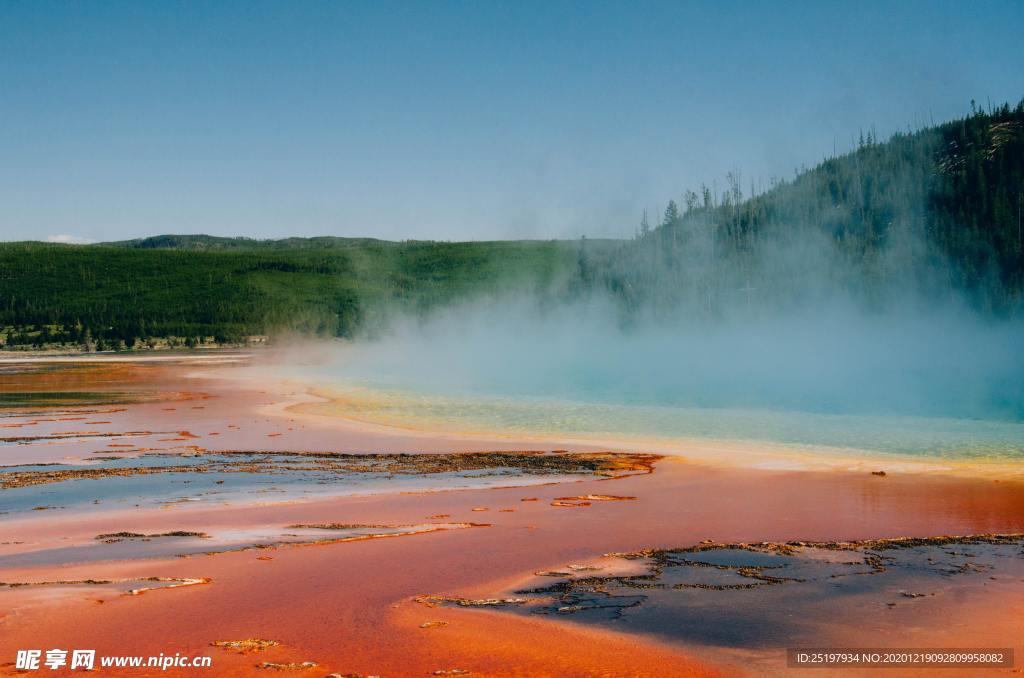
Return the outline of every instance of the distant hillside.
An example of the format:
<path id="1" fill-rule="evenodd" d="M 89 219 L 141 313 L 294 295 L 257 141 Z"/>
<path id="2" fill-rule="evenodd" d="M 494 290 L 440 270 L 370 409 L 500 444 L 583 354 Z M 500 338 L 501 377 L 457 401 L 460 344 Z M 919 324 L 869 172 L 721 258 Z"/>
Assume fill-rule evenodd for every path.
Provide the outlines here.
<path id="1" fill-rule="evenodd" d="M 289 332 L 345 338 L 380 328 L 393 312 L 420 313 L 480 295 L 516 291 L 557 299 L 577 299 L 600 293 L 618 301 L 626 321 L 645 313 L 704 319 L 739 311 L 749 314 L 837 299 L 875 307 L 898 307 L 909 298 L 943 300 L 960 297 L 983 312 L 999 316 L 1020 312 L 1024 283 L 1024 101 L 923 130 L 898 134 L 883 142 L 868 133 L 852 152 L 828 159 L 788 180 L 746 190 L 741 175 L 728 175 L 726 192 L 688 191 L 670 205 L 657 225 L 644 221 L 631 241 L 388 242 L 369 238 L 293 238 L 278 240 L 172 235 L 87 246 L 28 243 L 0 243 L 0 342 L 9 347 L 74 343 L 93 347 L 132 346 L 158 338 L 168 343 L 237 342 L 251 336 Z"/>
<path id="2" fill-rule="evenodd" d="M 272 250 L 295 249 L 329 249 L 354 248 L 374 244 L 390 244 L 385 241 L 371 238 L 346 238 L 325 236 L 321 237 L 274 239 L 263 240 L 244 237 L 221 237 L 198 234 L 194 235 L 172 235 L 168 234 L 130 240 L 101 243 L 100 246 L 106 246 L 145 249 L 231 250 Z"/>
<path id="3" fill-rule="evenodd" d="M 86 344 L 103 348 L 133 346 L 150 338 L 172 338 L 172 343 L 240 343 L 250 336 L 292 332 L 313 335 L 346 337 L 379 326 L 391 312 L 422 312 L 453 301 L 505 290 L 522 290 L 532 293 L 556 286 L 574 270 L 576 243 L 552 241 L 518 241 L 450 243 L 418 242 L 397 243 L 367 239 L 320 238 L 261 241 L 200 236 L 161 236 L 138 241 L 84 246 L 33 243 L 0 243 L 0 342 L 10 345 Z"/>
<path id="4" fill-rule="evenodd" d="M 869 305 L 889 303 L 912 290 L 925 298 L 959 296 L 983 311 L 1001 313 L 1019 311 L 1024 289 L 1024 102 L 987 111 L 976 110 L 965 118 L 923 130 L 897 134 L 883 142 L 868 133 L 853 152 L 828 159 L 788 181 L 776 181 L 764 190 L 746 187 L 739 173 L 728 175 L 726 191 L 717 194 L 706 187 L 684 193 L 679 204 L 672 200 L 658 224 L 641 223 L 635 240 L 608 254 L 584 253 L 579 261 L 581 287 L 610 291 L 629 310 L 687 307 L 707 315 L 738 306 L 774 308 L 836 293 Z"/>

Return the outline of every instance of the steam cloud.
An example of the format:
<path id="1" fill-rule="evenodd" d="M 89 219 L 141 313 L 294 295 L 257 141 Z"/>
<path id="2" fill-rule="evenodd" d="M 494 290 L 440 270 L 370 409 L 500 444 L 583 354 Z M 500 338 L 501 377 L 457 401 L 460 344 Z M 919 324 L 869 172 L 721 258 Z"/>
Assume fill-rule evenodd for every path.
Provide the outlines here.
<path id="1" fill-rule="evenodd" d="M 888 227 L 884 246 L 867 254 L 839 241 L 806 217 L 773 223 L 748 244 L 724 252 L 705 213 L 687 216 L 616 250 L 582 245 L 576 275 L 544 293 L 512 293 L 448 308 L 424 317 L 403 317 L 373 341 L 358 342 L 340 353 L 339 374 L 439 391 L 550 396 L 568 399 L 718 408 L 755 408 L 829 413 L 890 414 L 1024 420 L 1024 324 L 1016 311 L 1000 314 L 980 309 L 954 282 L 953 270 L 925 237 L 923 210 L 906 208 Z M 802 197 L 786 209 L 801 215 Z"/>
<path id="2" fill-rule="evenodd" d="M 711 323 L 689 322 L 682 318 L 622 328 L 613 305 L 605 300 L 548 307 L 523 299 L 493 299 L 443 311 L 423 320 L 406 319 L 377 341 L 353 344 L 338 355 L 337 371 L 346 376 L 443 392 L 552 396 L 565 399 L 701 407 L 788 409 L 814 412 L 928 415 L 1009 419 L 1024 419 L 1024 368 L 1020 356 L 1024 333 L 1018 322 L 984 320 L 964 308 L 918 309 L 911 313 L 867 315 L 850 305 L 800 309 L 782 314 L 748 318 L 737 315 Z"/>

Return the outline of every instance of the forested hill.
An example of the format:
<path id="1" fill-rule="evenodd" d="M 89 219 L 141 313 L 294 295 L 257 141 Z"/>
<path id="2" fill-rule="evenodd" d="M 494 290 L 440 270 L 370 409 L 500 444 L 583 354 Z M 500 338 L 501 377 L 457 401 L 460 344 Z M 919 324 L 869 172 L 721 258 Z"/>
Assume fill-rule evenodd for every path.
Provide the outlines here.
<path id="1" fill-rule="evenodd" d="M 691 308 L 695 313 L 715 314 L 734 307 L 772 308 L 837 294 L 871 305 L 896 303 L 911 290 L 927 299 L 957 296 L 985 312 L 1000 314 L 1019 312 L 1024 288 L 1024 236 L 1021 229 L 1024 197 L 1024 102 L 987 111 L 975 109 L 970 116 L 935 127 L 898 134 L 883 142 L 870 134 L 861 137 L 856 149 L 768 187 L 746 186 L 739 172 L 728 176 L 724 193 L 706 188 L 683 193 L 678 204 L 672 200 L 656 225 L 643 220 L 633 242 L 608 255 L 582 251 L 578 261 L 583 290 L 609 289 L 628 310 Z"/>
<path id="2" fill-rule="evenodd" d="M 75 344 L 101 349 L 137 346 L 244 342 L 257 336 L 281 333 L 344 337 L 382 325 L 390 312 L 420 312 L 477 295 L 509 290 L 535 294 L 566 287 L 565 278 L 573 273 L 577 247 L 573 241 L 415 242 L 396 243 L 369 239 L 316 238 L 261 241 L 203 236 L 161 236 L 138 241 L 82 246 L 32 242 L 0 244 L 0 340 L 6 347 Z"/>
<path id="3" fill-rule="evenodd" d="M 349 238 L 325 236 L 317 237 L 298 237 L 262 240 L 246 237 L 222 237 L 199 234 L 191 235 L 174 235 L 168 234 L 136 239 L 103 243 L 108 246 L 141 249 L 179 249 L 201 251 L 234 251 L 257 250 L 261 251 L 288 250 L 315 250 L 356 249 L 369 246 L 388 247 L 396 244 L 373 238 Z"/>
<path id="4" fill-rule="evenodd" d="M 728 176 L 724 193 L 703 187 L 671 202 L 658 224 L 642 223 L 633 240 L 441 242 L 389 242 L 366 238 L 293 238 L 272 241 L 192 235 L 170 235 L 89 246 L 0 242 L 0 343 L 5 347 L 74 344 L 97 348 L 205 342 L 229 343 L 282 332 L 345 337 L 383 326 L 392 312 L 423 312 L 483 294 L 521 292 L 555 300 L 607 294 L 618 301 L 626 319 L 660 313 L 704 319 L 732 313 L 770 313 L 782 307 L 842 298 L 870 306 L 900 307 L 911 293 L 917 300 L 960 298 L 991 315 L 1020 314 L 1024 292 L 1024 101 L 926 129 L 897 134 L 883 142 L 868 133 L 851 153 L 829 158 L 789 180 L 747 188 L 739 172 Z"/>

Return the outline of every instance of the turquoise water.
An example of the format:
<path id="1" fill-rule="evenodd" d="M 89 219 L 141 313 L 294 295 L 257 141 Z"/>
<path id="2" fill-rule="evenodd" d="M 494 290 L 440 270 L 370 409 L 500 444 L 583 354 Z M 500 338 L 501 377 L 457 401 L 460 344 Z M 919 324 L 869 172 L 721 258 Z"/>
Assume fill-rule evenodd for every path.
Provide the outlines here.
<path id="1" fill-rule="evenodd" d="M 439 393 L 409 386 L 399 387 L 363 380 L 330 380 L 323 383 L 347 399 L 340 416 L 449 432 L 487 432 L 516 435 L 617 439 L 742 440 L 790 445 L 806 451 L 856 452 L 862 455 L 906 455 L 938 458 L 1024 462 L 1024 423 L 1013 421 L 891 415 L 835 414 L 782 410 L 690 407 L 617 403 L 589 400 L 513 395 Z"/>
<path id="2" fill-rule="evenodd" d="M 845 309 L 704 325 L 694 322 L 651 323 L 631 329 L 618 328 L 602 313 L 586 308 L 524 309 L 493 304 L 399 329 L 377 341 L 356 343 L 328 351 L 326 360 L 300 369 L 301 376 L 353 397 L 340 415 L 438 430 L 571 437 L 685 440 L 700 439 L 778 443 L 824 454 L 833 452 L 1024 462 L 1024 322 L 994 322 L 953 311 L 866 316 Z"/>

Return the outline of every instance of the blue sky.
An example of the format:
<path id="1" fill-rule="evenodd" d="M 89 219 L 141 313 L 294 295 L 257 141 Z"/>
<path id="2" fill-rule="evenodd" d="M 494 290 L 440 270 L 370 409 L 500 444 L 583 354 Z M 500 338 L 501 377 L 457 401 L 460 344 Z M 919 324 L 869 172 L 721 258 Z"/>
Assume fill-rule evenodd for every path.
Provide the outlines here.
<path id="1" fill-rule="evenodd" d="M 811 165 L 871 125 L 881 134 L 965 113 L 971 100 L 1016 101 L 1024 96 L 1024 2 L 771 3 L 767 2 L 521 2 L 5 2 L 0 5 L 0 240 L 63 236 L 107 241 L 170 232 L 269 237 L 329 234 L 405 238 L 469 239 L 631 234 L 644 209 L 658 210 L 684 190 L 739 168 L 745 180 L 791 175 L 800 164 Z"/>

